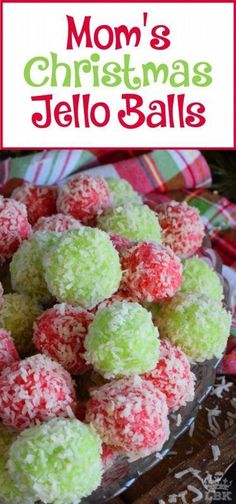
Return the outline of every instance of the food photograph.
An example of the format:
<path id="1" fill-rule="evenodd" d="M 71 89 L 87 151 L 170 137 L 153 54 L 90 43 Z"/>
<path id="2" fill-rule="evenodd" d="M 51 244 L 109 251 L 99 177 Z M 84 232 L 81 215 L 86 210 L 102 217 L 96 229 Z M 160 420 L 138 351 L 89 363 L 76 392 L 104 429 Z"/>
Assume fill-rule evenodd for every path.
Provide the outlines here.
<path id="1" fill-rule="evenodd" d="M 236 155 L 231 151 L 167 150 L 54 150 L 0 151 L 0 504 L 144 504 L 236 502 L 236 206 Z"/>

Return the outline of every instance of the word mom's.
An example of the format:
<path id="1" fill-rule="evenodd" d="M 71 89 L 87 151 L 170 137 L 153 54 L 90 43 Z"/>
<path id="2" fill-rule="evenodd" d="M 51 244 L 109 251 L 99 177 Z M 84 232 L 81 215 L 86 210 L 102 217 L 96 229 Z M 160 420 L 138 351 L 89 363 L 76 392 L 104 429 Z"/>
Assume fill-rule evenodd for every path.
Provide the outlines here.
<path id="1" fill-rule="evenodd" d="M 86 48 L 92 48 L 96 47 L 101 50 L 106 50 L 113 47 L 116 50 L 126 47 L 130 45 L 137 47 L 140 45 L 142 37 L 142 31 L 140 27 L 136 26 L 129 28 L 125 25 L 121 25 L 117 27 L 112 27 L 107 24 L 98 25 L 95 29 L 91 29 L 91 16 L 85 16 L 81 28 L 77 27 L 73 16 L 67 16 L 68 29 L 67 36 L 67 42 L 66 49 L 71 50 L 80 47 L 83 42 Z M 167 49 L 170 45 L 170 41 L 168 37 L 170 33 L 169 28 L 165 25 L 155 25 L 151 30 L 150 46 L 152 49 L 161 50 Z M 148 18 L 148 13 L 144 12 L 143 15 L 143 25 L 146 29 Z"/>

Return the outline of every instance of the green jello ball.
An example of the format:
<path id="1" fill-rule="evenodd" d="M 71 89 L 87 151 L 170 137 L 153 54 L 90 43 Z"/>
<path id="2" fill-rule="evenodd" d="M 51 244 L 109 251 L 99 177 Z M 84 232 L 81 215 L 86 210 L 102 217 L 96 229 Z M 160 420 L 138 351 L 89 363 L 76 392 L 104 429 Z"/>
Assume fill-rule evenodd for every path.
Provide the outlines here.
<path id="1" fill-rule="evenodd" d="M 110 190 L 112 197 L 112 202 L 114 207 L 121 206 L 127 204 L 127 203 L 142 204 L 142 200 L 141 195 L 136 192 L 129 183 L 129 182 L 123 179 L 111 178 L 106 178 L 106 181 Z"/>
<path id="2" fill-rule="evenodd" d="M 193 257 L 189 259 L 183 260 L 183 282 L 181 288 L 181 292 L 191 292 L 202 293 L 219 302 L 221 302 L 223 295 L 223 288 L 221 284 L 220 280 L 218 276 L 210 267 L 206 262 L 196 257 Z"/>
<path id="3" fill-rule="evenodd" d="M 178 293 L 175 297 L 162 305 L 157 320 L 157 324 L 160 331 L 161 337 L 169 339 L 176 345 L 179 345 L 191 360 L 200 362 L 215 357 L 220 358 L 224 351 L 230 331 L 231 320 L 231 316 L 230 312 L 226 311 L 221 304 L 203 294 L 191 293 Z"/>
<path id="4" fill-rule="evenodd" d="M 100 485 L 102 473 L 101 448 L 101 440 L 92 428 L 76 419 L 61 419 L 57 418 L 45 423 L 29 428 L 22 432 L 11 446 L 8 466 L 10 473 L 16 484 L 23 492 L 34 493 L 35 500 L 39 500 L 46 504 L 74 504 L 79 502 L 81 498 L 87 496 Z"/>
<path id="5" fill-rule="evenodd" d="M 86 308 L 92 308 L 118 290 L 121 278 L 121 269 L 118 252 L 115 249 L 108 235 L 102 231 L 98 229 L 87 227 L 81 227 L 81 229 L 65 232 L 58 241 L 57 244 L 44 258 L 45 276 L 50 292 L 61 302 L 76 303 Z"/>
<path id="6" fill-rule="evenodd" d="M 161 229 L 156 215 L 147 205 L 137 205 L 127 204 L 127 205 L 114 208 L 106 212 L 98 218 L 98 226 L 102 229 L 108 232 L 112 232 L 130 239 L 130 240 L 137 241 L 148 240 L 156 242 L 161 242 Z"/>
<path id="7" fill-rule="evenodd" d="M 0 326 L 10 332 L 13 338 L 19 353 L 23 355 L 26 354 L 30 347 L 31 343 L 33 328 L 33 324 L 35 320 L 42 312 L 42 308 L 35 299 L 23 294 L 13 293 L 3 295 L 3 302 L 0 306 Z"/>
<path id="8" fill-rule="evenodd" d="M 51 232 L 42 233 L 38 232 L 38 233 L 33 234 L 31 238 L 23 243 L 14 255 L 10 266 L 12 286 L 15 291 L 33 296 L 43 303 L 47 303 L 51 300 L 51 296 L 44 278 L 44 274 L 42 260 L 44 255 L 56 242 L 60 234 Z"/>
<path id="9" fill-rule="evenodd" d="M 88 334 L 85 339 L 86 357 L 87 361 L 92 364 L 97 371 L 106 378 L 112 378 L 122 376 L 129 376 L 143 373 L 154 369 L 159 356 L 159 347 L 158 330 L 153 326 L 151 315 L 147 310 L 137 303 L 121 302 L 117 301 L 109 306 L 98 311 L 93 322 L 90 324 Z"/>
<path id="10" fill-rule="evenodd" d="M 1 504 L 34 504 L 34 499 L 19 490 L 12 479 L 8 470 L 7 465 L 9 454 L 9 450 L 13 442 L 17 437 L 16 433 L 10 431 L 6 428 L 4 426 L 0 425 L 0 484 L 0 500 Z"/>

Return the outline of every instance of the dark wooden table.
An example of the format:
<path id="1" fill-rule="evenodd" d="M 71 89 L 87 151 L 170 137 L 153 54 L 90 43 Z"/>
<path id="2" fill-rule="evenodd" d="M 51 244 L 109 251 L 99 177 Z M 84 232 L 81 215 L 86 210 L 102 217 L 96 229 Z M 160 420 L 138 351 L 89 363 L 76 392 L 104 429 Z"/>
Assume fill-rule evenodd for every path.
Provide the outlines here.
<path id="1" fill-rule="evenodd" d="M 175 444 L 170 454 L 154 468 L 142 476 L 124 493 L 119 497 L 112 500 L 110 504 L 163 504 L 174 503 L 179 504 L 200 502 L 205 504 L 210 501 L 208 488 L 212 489 L 212 482 L 217 476 L 217 472 L 224 472 L 228 465 L 236 459 L 236 376 L 225 376 L 226 389 L 222 393 L 222 397 L 218 398 L 215 393 L 208 396 L 202 405 L 196 420 L 193 432 L 184 434 Z M 224 489 L 220 488 L 220 495 L 224 501 L 234 504 L 230 497 L 230 493 L 227 494 L 227 481 Z M 211 478 L 206 490 L 199 479 L 205 480 L 206 477 Z M 222 376 L 215 380 L 218 385 L 222 380 Z M 182 471 L 189 471 L 184 473 L 179 475 Z"/>

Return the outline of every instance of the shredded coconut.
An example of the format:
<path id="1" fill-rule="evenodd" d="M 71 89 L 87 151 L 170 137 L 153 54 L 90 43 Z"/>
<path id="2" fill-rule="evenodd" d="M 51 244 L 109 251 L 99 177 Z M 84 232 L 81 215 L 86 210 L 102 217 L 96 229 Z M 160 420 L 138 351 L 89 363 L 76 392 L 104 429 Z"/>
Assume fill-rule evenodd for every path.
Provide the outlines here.
<path id="1" fill-rule="evenodd" d="M 219 458 L 221 454 L 221 453 L 220 449 L 218 445 L 212 445 L 211 447 L 213 456 L 213 460 L 216 462 Z"/>

